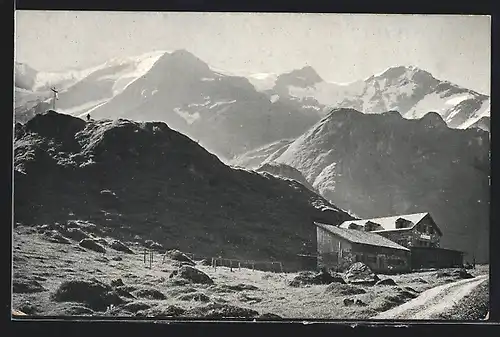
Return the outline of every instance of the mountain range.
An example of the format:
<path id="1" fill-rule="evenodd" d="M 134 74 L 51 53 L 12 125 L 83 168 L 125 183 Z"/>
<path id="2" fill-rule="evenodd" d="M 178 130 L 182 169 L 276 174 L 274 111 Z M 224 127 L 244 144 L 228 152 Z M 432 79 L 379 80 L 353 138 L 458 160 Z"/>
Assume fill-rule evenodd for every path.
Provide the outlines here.
<path id="1" fill-rule="evenodd" d="M 229 159 L 269 143 L 298 137 L 333 109 L 340 107 L 352 108 L 365 113 L 381 113 L 391 110 L 397 110 L 406 118 L 419 118 L 431 111 L 438 113 L 449 126 L 454 128 L 485 127 L 479 121 L 490 116 L 489 96 L 435 78 L 428 72 L 413 66 L 396 66 L 370 78 L 343 85 L 324 81 L 312 67 L 308 66 L 282 74 L 232 74 L 214 69 L 191 53 L 185 50 L 177 50 L 172 52 L 156 51 L 130 57 L 113 59 L 101 65 L 89 68 L 58 73 L 38 72 L 25 64 L 15 63 L 15 103 L 17 120 L 24 121 L 31 117 L 38 111 L 45 109 L 51 97 L 49 89 L 52 85 L 59 87 L 59 98 L 56 102 L 57 111 L 75 116 L 82 116 L 88 112 L 95 118 L 127 118 L 146 121 L 154 120 L 167 122 L 170 127 L 187 135 L 223 159 Z"/>

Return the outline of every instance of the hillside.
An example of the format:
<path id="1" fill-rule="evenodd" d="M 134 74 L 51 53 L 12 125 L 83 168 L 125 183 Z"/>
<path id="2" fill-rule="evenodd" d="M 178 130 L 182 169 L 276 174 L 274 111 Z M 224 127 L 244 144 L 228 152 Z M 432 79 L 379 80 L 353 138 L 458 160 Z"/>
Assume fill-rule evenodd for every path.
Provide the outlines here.
<path id="1" fill-rule="evenodd" d="M 468 128 L 476 128 L 480 129 L 484 131 L 490 132 L 490 117 L 481 117 L 478 121 L 469 126 Z"/>
<path id="2" fill-rule="evenodd" d="M 316 192 L 312 186 L 305 178 L 300 171 L 290 166 L 283 164 L 279 164 L 271 162 L 270 163 L 266 163 L 262 165 L 255 170 L 258 172 L 267 172 L 276 176 L 295 180 L 303 185 L 313 192 Z"/>
<path id="3" fill-rule="evenodd" d="M 366 114 L 350 109 L 336 109 L 287 147 L 275 161 L 298 169 L 319 193 L 330 201 L 360 217 L 370 218 L 417 212 L 430 212 L 444 233 L 442 244 L 446 247 L 464 250 L 470 254 L 465 259 L 471 259 L 474 252 L 481 261 L 488 260 L 489 196 L 490 159 L 489 133 L 476 129 L 458 130 L 448 128 L 438 113 L 429 113 L 420 119 L 406 120 L 397 112 L 389 112 L 382 114 Z"/>
<path id="4" fill-rule="evenodd" d="M 252 169 L 256 169 L 265 162 L 269 162 L 278 157 L 295 139 L 283 139 L 263 146 L 249 151 L 235 157 L 229 161 L 230 165 Z"/>
<path id="5" fill-rule="evenodd" d="M 302 185 L 290 180 L 279 179 L 271 175 L 230 168 L 189 138 L 169 128 L 165 123 L 155 122 L 138 123 L 127 120 L 101 120 L 87 123 L 78 118 L 49 111 L 30 120 L 24 125 L 16 124 L 14 197 L 15 223 L 40 224 L 64 223 L 70 220 L 88 221 L 112 236 L 127 239 L 137 235 L 143 240 L 152 239 L 167 247 L 173 247 L 201 255 L 284 261 L 286 266 L 292 268 L 297 252 L 315 252 L 315 230 L 311 223 L 312 219 L 321 219 L 336 224 L 351 217 Z"/>

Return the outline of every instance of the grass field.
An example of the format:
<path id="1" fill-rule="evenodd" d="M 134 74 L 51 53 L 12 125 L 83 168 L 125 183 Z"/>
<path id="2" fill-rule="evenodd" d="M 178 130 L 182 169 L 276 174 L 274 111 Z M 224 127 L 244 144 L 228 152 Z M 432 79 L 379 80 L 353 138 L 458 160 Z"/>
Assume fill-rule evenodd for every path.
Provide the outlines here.
<path id="1" fill-rule="evenodd" d="M 20 226 L 14 229 L 13 244 L 13 308 L 30 315 L 51 315 L 140 316 L 192 316 L 211 306 L 233 306 L 249 317 L 254 317 L 249 312 L 277 315 L 286 319 L 367 319 L 380 312 L 390 309 L 415 297 L 424 290 L 457 280 L 453 277 L 438 277 L 436 271 L 432 271 L 390 276 L 378 275 L 382 278 L 390 277 L 396 282 L 397 286 L 355 286 L 339 284 L 292 287 L 288 284 L 298 274 L 265 272 L 243 268 L 239 270 L 222 267 L 214 268 L 197 263 L 196 268 L 205 273 L 213 280 L 213 284 L 202 284 L 182 282 L 175 278 L 169 278 L 170 274 L 179 268 L 169 259 L 162 265 L 162 255 L 156 252 L 151 269 L 143 262 L 142 247 L 132 242 L 125 243 L 136 254 L 127 254 L 108 248 L 105 254 L 79 247 L 78 241 L 73 240 L 66 244 L 51 242 L 33 227 Z M 97 310 L 80 301 L 64 302 L 55 302 L 52 296 L 65 280 L 86 280 L 94 278 L 108 285 L 112 280 L 121 279 L 126 290 L 136 298 L 120 296 L 124 302 L 111 308 Z M 470 271 L 473 275 L 488 273 L 488 266 L 480 266 Z M 352 299 L 355 304 L 344 304 L 345 299 Z M 479 294 L 480 301 L 484 306 L 484 295 Z"/>

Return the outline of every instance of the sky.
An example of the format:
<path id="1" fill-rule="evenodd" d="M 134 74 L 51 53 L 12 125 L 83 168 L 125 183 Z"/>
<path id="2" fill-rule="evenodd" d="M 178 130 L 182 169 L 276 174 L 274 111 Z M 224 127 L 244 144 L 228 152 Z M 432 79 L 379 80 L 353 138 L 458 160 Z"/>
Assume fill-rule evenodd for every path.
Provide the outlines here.
<path id="1" fill-rule="evenodd" d="M 60 71 L 97 65 L 113 57 L 130 56 L 157 50 L 169 50 L 186 49 L 213 67 L 232 72 L 259 73 L 284 73 L 310 64 L 324 80 L 345 83 L 367 78 L 392 66 L 413 65 L 431 72 L 436 78 L 449 81 L 485 94 L 490 94 L 491 20 L 489 16 L 435 15 L 330 14 L 269 13 L 109 12 L 15 11 L 15 59 L 41 71 Z"/>

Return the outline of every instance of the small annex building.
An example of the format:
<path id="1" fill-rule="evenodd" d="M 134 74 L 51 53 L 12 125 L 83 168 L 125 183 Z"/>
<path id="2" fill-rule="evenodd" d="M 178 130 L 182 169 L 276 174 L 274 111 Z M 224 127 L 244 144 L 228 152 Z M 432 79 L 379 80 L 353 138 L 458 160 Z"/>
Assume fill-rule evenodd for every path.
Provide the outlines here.
<path id="1" fill-rule="evenodd" d="M 440 241 L 443 234 L 441 230 L 428 212 L 360 220 L 348 220 L 337 226 L 315 222 L 317 229 L 317 253 L 318 267 L 324 267 L 342 270 L 351 264 L 359 261 L 365 263 L 376 272 L 398 272 L 426 268 L 436 268 L 459 267 L 463 266 L 463 252 L 451 249 L 447 249 L 440 246 Z"/>

